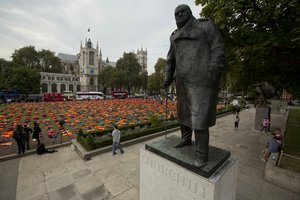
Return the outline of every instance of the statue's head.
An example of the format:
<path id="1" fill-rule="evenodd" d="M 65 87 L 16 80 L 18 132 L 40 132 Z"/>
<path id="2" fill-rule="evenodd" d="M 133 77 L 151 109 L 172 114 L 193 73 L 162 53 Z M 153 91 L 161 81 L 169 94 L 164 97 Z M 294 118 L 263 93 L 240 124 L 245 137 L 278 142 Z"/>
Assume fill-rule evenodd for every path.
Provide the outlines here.
<path id="1" fill-rule="evenodd" d="M 178 5 L 175 10 L 175 18 L 177 26 L 179 29 L 183 27 L 189 20 L 190 19 L 191 19 L 193 15 L 192 16 L 192 12 L 189 6 L 184 4 L 180 4 L 182 5 Z"/>

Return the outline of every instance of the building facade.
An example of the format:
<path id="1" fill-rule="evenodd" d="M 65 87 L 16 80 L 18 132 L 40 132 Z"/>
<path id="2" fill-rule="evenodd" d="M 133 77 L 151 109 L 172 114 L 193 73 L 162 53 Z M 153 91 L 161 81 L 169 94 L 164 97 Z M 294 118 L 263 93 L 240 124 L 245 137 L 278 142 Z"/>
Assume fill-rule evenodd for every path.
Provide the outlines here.
<path id="1" fill-rule="evenodd" d="M 71 91 L 74 93 L 78 91 L 80 91 L 80 79 L 78 75 L 69 74 L 51 73 L 44 72 L 40 72 L 41 76 L 41 92 L 44 93 L 62 93 L 65 91 Z"/>
<path id="2" fill-rule="evenodd" d="M 99 49 L 98 42 L 96 48 L 93 48 L 93 45 L 89 38 L 89 41 L 85 41 L 85 46 L 80 45 L 79 61 L 79 65 L 80 69 L 79 74 L 81 87 L 81 91 L 99 91 L 98 78 L 99 71 L 101 67 L 102 56 L 100 51 L 99 53 Z"/>
<path id="3" fill-rule="evenodd" d="M 75 93 L 79 91 L 102 91 L 103 89 L 99 84 L 98 78 L 99 72 L 104 66 L 109 65 L 116 68 L 116 62 L 112 62 L 108 60 L 108 57 L 105 62 L 102 59 L 102 54 L 97 42 L 96 48 L 93 47 L 93 44 L 90 39 L 86 40 L 85 41 L 84 45 L 80 44 L 80 51 L 77 55 L 73 55 L 61 53 L 58 53 L 57 57 L 59 58 L 63 67 L 63 74 L 53 73 L 41 72 L 41 93 L 62 93 L 65 91 L 71 91 Z M 143 50 L 143 48 L 137 50 L 136 56 L 139 64 L 142 66 L 142 71 L 147 71 L 147 50 Z"/>

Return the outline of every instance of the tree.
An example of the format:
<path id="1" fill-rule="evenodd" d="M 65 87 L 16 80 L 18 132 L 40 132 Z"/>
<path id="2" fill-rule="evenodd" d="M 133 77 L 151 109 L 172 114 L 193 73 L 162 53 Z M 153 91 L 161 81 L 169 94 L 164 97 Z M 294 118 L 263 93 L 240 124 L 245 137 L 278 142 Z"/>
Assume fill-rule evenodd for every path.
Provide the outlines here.
<path id="1" fill-rule="evenodd" d="M 12 62 L 21 66 L 27 66 L 27 67 L 40 69 L 40 64 L 39 66 L 40 61 L 39 59 L 38 52 L 36 51 L 34 46 L 26 46 L 28 47 L 24 47 L 18 50 L 15 50 L 13 54 L 12 55 Z"/>
<path id="2" fill-rule="evenodd" d="M 268 1 L 264 0 L 242 0 L 238 1 L 232 0 L 221 0 L 217 1 L 209 0 L 196 0 L 196 6 L 200 4 L 205 7 L 202 10 L 201 15 L 216 22 L 224 37 L 228 55 L 227 59 L 225 72 L 232 78 L 233 88 L 245 90 L 249 89 L 255 83 L 267 81 L 279 89 L 283 89 L 283 85 L 278 84 L 282 74 L 289 73 L 290 68 L 285 65 L 274 66 L 272 51 L 273 47 L 287 47 L 292 48 L 299 47 L 300 39 L 299 35 L 300 31 L 300 17 L 299 13 L 300 7 L 300 2 L 295 0 Z M 298 84 L 299 76 L 297 73 L 285 80 L 293 83 L 288 87 L 294 87 Z"/>
<path id="3" fill-rule="evenodd" d="M 39 63 L 41 68 L 40 68 L 42 72 L 58 73 L 62 73 L 63 72 L 63 68 L 59 59 L 59 58 L 54 55 L 54 53 L 49 50 L 42 49 L 42 50 L 38 52 L 38 56 L 40 61 Z"/>
<path id="4" fill-rule="evenodd" d="M 10 89 L 9 77 L 13 74 L 12 70 L 14 67 L 12 62 L 4 60 L 5 59 L 0 59 L 0 89 L 2 90 L 6 90 Z"/>
<path id="5" fill-rule="evenodd" d="M 113 67 L 111 66 L 106 66 L 101 70 L 99 72 L 99 77 L 98 75 L 99 84 L 103 89 L 103 91 L 106 95 L 106 89 L 110 87 L 112 88 L 113 86 L 113 78 L 112 78 L 114 74 L 115 71 Z"/>
<path id="6" fill-rule="evenodd" d="M 117 78 L 121 79 L 124 84 L 123 87 L 127 89 L 129 94 L 133 86 L 137 86 L 135 83 L 138 81 L 140 72 L 141 72 L 142 68 L 140 64 L 139 64 L 135 54 L 133 53 L 125 53 L 124 51 L 123 57 L 118 60 L 116 66 L 116 70 L 120 75 L 121 73 L 123 77 L 119 77 Z"/>
<path id="7" fill-rule="evenodd" d="M 147 89 L 148 76 L 148 72 L 146 71 L 142 71 L 144 72 L 141 72 L 139 76 L 139 80 L 137 86 L 138 88 L 143 90 L 144 91 L 148 90 Z"/>
<path id="8" fill-rule="evenodd" d="M 159 58 L 157 61 L 157 62 L 154 67 L 155 69 L 155 73 L 154 73 L 149 77 L 148 82 L 148 89 L 152 92 L 156 93 L 156 94 L 160 93 L 160 91 L 163 87 L 164 75 L 164 71 L 166 64 L 166 60 L 162 58 Z"/>
<path id="9" fill-rule="evenodd" d="M 33 93 L 35 94 L 40 93 L 40 78 L 41 80 L 40 74 L 38 70 L 34 68 L 29 68 L 25 66 L 18 66 L 20 67 L 15 67 L 12 71 L 12 75 L 10 76 L 9 81 L 10 89 L 18 90 L 20 93 L 25 94 Z"/>

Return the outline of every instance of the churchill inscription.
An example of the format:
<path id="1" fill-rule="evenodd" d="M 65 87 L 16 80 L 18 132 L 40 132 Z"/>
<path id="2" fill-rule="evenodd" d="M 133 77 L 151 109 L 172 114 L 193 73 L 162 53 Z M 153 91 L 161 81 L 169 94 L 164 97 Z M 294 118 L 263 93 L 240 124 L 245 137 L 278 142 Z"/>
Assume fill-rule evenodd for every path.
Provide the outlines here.
<path id="1" fill-rule="evenodd" d="M 237 176 L 237 161 L 232 158 L 228 159 L 220 169 L 210 177 L 206 178 L 156 154 L 146 149 L 140 149 L 140 200 L 167 200 L 165 199 L 174 200 L 189 200 L 193 199 L 202 200 L 235 200 L 235 191 L 236 185 L 235 181 Z"/>
<path id="2" fill-rule="evenodd" d="M 170 168 L 169 167 L 164 165 L 160 162 L 159 161 L 149 157 L 145 155 L 142 155 L 141 158 L 142 162 L 148 166 L 157 173 L 157 172 L 161 175 L 166 176 L 164 177 L 168 179 L 167 180 L 172 182 L 183 188 L 189 192 L 191 192 L 200 197 L 204 199 L 205 197 L 206 191 L 206 187 L 203 186 L 203 183 L 198 182 L 186 176 L 178 171 L 174 171 L 174 169 Z"/>

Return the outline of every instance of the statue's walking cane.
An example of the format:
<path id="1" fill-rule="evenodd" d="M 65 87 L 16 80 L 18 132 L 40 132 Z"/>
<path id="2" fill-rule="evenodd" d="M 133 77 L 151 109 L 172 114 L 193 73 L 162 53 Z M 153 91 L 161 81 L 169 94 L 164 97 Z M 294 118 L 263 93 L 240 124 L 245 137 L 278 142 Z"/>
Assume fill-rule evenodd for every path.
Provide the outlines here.
<path id="1" fill-rule="evenodd" d="M 166 123 L 167 125 L 168 108 L 168 88 L 166 88 L 165 91 L 165 115 L 166 113 L 165 119 L 165 139 L 167 136 L 167 130 L 166 129 L 167 129 L 166 125 L 167 127 Z"/>

